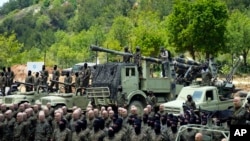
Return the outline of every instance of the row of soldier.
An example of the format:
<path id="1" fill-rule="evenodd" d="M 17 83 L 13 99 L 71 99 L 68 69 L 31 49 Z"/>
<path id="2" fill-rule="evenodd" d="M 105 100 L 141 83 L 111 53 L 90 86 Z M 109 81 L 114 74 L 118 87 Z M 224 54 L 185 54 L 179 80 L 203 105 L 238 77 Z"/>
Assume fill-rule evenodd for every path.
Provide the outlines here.
<path id="1" fill-rule="evenodd" d="M 51 92 L 58 91 L 59 89 L 59 83 L 60 73 L 58 69 L 57 71 L 57 65 L 55 65 L 53 70 L 52 73 L 52 77 L 51 82 L 49 87 L 47 83 L 48 83 L 49 73 L 45 68 L 45 66 L 44 64 L 42 70 L 39 74 L 39 72 L 36 72 L 35 76 L 33 76 L 31 71 L 28 71 L 28 74 L 25 80 L 25 83 L 26 91 L 38 91 L 42 88 L 45 92 L 47 87 L 50 93 Z M 91 72 L 86 62 L 84 65 L 84 69 L 80 72 L 76 72 L 75 75 L 75 81 L 74 85 L 72 84 L 73 82 L 72 75 L 71 77 L 70 72 L 67 72 L 65 77 L 64 78 L 64 82 L 62 82 L 64 85 L 65 93 L 72 93 L 72 87 L 73 85 L 75 87 L 76 91 L 82 92 L 81 90 L 85 88 L 89 85 L 89 81 L 91 74 Z"/>
<path id="2" fill-rule="evenodd" d="M 117 112 L 110 107 L 106 108 L 102 106 L 100 110 L 91 106 L 88 106 L 84 114 L 80 108 L 74 107 L 72 114 L 68 112 L 67 107 L 64 107 L 54 110 L 48 102 L 46 106 L 42 108 L 40 103 L 33 106 L 28 103 L 18 105 L 16 104 L 11 105 L 7 111 L 6 105 L 0 104 L 1 108 L 0 117 L 0 141 L 49 141 L 98 141 L 102 140 L 109 141 L 172 141 L 176 138 L 178 129 L 180 126 L 188 124 L 200 124 L 205 125 L 207 121 L 205 120 L 207 115 L 203 114 L 200 118 L 191 111 L 187 112 L 182 116 L 175 116 L 172 114 L 167 114 L 164 110 L 164 106 L 160 104 L 158 112 L 154 112 L 152 106 L 148 105 L 144 108 L 143 117 L 139 116 L 137 107 L 131 105 L 130 114 L 125 108 L 119 107 Z M 182 134 L 182 140 L 187 141 L 194 140 L 195 134 L 203 131 L 189 130 Z M 223 137 L 214 135 L 218 140 Z"/>

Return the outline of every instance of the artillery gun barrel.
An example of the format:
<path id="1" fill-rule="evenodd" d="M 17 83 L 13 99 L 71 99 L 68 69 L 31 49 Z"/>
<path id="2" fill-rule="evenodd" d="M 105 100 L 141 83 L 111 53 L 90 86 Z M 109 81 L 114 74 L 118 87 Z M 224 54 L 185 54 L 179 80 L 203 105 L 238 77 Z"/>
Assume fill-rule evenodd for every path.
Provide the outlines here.
<path id="1" fill-rule="evenodd" d="M 65 85 L 72 86 L 74 87 L 76 85 L 72 84 L 64 83 L 59 81 L 53 80 L 49 80 L 52 82 Z"/>
<path id="2" fill-rule="evenodd" d="M 97 46 L 93 45 L 91 45 L 90 48 L 92 51 L 96 51 L 109 53 L 123 56 L 128 56 L 132 57 L 135 56 L 131 53 L 127 53 L 113 50 Z M 141 59 L 144 60 L 151 62 L 160 63 L 162 62 L 162 60 L 157 58 L 149 57 L 142 56 Z"/>
<path id="3" fill-rule="evenodd" d="M 181 63 L 189 65 L 202 65 L 200 63 L 196 61 L 190 60 L 183 58 L 178 57 L 174 59 L 176 60 L 174 61 Z"/>

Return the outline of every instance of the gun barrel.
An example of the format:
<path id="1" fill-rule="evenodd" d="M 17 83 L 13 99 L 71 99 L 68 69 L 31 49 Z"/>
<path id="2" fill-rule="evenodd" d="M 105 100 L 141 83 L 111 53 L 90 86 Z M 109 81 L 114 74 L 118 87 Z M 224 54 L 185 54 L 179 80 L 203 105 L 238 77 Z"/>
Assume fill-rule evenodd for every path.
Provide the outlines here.
<path id="1" fill-rule="evenodd" d="M 96 51 L 109 53 L 118 55 L 125 56 L 125 55 L 128 56 L 132 57 L 135 56 L 131 53 L 127 53 L 113 50 L 97 46 L 93 45 L 91 45 L 90 48 L 92 51 Z M 149 57 L 142 56 L 141 59 L 144 60 L 151 62 L 160 63 L 162 62 L 162 60 L 157 58 Z"/>

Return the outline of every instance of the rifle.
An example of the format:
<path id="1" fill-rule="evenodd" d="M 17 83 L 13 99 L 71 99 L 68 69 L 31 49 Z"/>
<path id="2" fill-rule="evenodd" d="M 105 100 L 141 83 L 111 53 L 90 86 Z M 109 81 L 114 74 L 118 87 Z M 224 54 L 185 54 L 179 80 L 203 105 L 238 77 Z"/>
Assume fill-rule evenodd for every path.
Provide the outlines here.
<path id="1" fill-rule="evenodd" d="M 75 87 L 74 83 L 70 84 L 58 81 L 54 80 L 49 80 L 52 82 L 65 85 Z"/>

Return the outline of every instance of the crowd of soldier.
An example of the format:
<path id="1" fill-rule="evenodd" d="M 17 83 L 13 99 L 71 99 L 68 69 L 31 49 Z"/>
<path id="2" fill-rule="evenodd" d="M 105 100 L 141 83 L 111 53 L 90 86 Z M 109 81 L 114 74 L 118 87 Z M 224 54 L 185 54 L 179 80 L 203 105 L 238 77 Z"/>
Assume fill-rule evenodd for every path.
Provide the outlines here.
<path id="1" fill-rule="evenodd" d="M 11 85 L 13 84 L 13 80 L 15 76 L 14 77 L 14 73 L 9 66 L 6 71 L 6 67 L 3 67 L 2 70 L 0 77 L 0 85 L 1 95 L 8 95 L 10 92 Z"/>
<path id="2" fill-rule="evenodd" d="M 0 104 L 0 140 L 3 141 L 69 141 L 98 141 L 102 140 L 107 141 L 172 141 L 176 138 L 179 126 L 190 124 L 196 124 L 207 125 L 207 116 L 204 112 L 197 116 L 193 109 L 186 110 L 184 114 L 179 116 L 175 116 L 170 113 L 165 113 L 163 105 L 160 105 L 158 111 L 154 113 L 153 106 L 147 105 L 144 109 L 142 117 L 138 113 L 137 106 L 132 106 L 129 113 L 126 108 L 120 107 L 115 111 L 110 107 L 106 108 L 101 106 L 100 110 L 91 106 L 91 105 L 86 108 L 86 112 L 83 112 L 81 108 L 73 107 L 73 112 L 69 114 L 67 107 L 63 107 L 58 109 L 53 109 L 49 103 L 44 107 L 42 108 L 41 104 L 31 105 L 28 103 L 24 103 L 19 105 L 15 104 L 11 105 L 7 108 L 5 104 Z M 219 141 L 223 138 L 222 134 L 215 134 L 201 129 L 199 130 L 187 130 L 182 133 L 180 137 L 182 141 L 196 141 L 205 136 L 213 136 L 213 139 Z M 239 97 L 234 97 L 234 106 L 235 110 L 233 115 L 231 117 L 231 125 L 240 124 L 240 125 L 245 124 L 246 120 L 245 117 L 248 111 L 241 105 Z M 220 130 L 226 127 L 220 126 L 221 122 L 220 119 L 214 118 L 214 129 Z M 192 100 L 189 96 L 186 105 L 191 107 L 195 106 Z"/>

